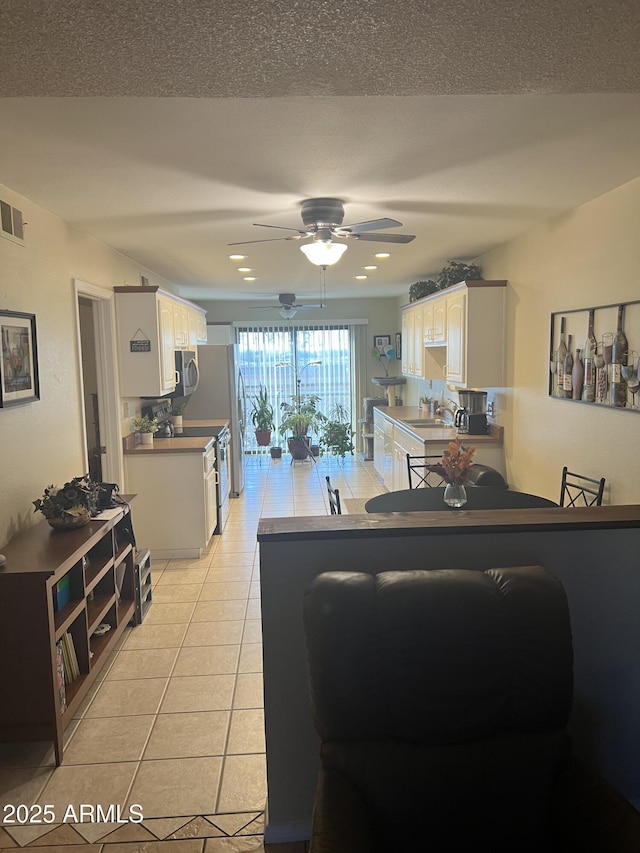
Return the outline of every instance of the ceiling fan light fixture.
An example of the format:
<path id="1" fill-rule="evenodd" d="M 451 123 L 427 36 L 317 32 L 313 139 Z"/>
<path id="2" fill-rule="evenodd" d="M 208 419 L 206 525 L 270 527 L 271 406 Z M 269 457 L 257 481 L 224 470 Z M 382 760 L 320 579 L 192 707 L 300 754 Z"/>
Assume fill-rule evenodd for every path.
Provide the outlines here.
<path id="1" fill-rule="evenodd" d="M 320 240 L 316 240 L 312 242 L 301 246 L 300 249 L 312 264 L 319 266 L 327 266 L 335 264 L 340 259 L 347 248 L 347 244 L 328 241 Z"/>
<path id="2" fill-rule="evenodd" d="M 281 308 L 278 312 L 283 319 L 290 319 L 294 318 L 296 314 L 296 310 L 292 308 Z M 280 364 L 276 366 L 281 366 Z"/>

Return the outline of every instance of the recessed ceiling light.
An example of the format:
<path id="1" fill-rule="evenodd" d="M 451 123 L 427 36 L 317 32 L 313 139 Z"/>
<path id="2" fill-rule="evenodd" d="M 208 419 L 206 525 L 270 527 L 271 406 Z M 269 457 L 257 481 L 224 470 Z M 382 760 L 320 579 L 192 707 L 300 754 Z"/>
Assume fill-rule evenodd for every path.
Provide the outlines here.
<path id="1" fill-rule="evenodd" d="M 368 277 L 365 275 L 357 275 L 353 277 L 357 280 L 366 280 Z"/>
<path id="2" fill-rule="evenodd" d="M 245 276 L 244 279 L 246 281 L 255 281 L 256 279 L 256 277 L 250 276 Z"/>
<path id="3" fill-rule="evenodd" d="M 234 260 L 243 260 L 247 257 L 246 255 L 238 254 L 231 254 L 230 256 L 229 254 L 229 259 Z"/>
<path id="4" fill-rule="evenodd" d="M 238 267 L 238 271 L 243 272 L 247 272 L 247 273 L 252 271 L 252 268 L 246 267 Z"/>
<path id="5" fill-rule="evenodd" d="M 382 252 L 384 253 L 376 253 L 375 256 L 377 258 L 386 258 L 390 257 L 390 253 Z"/>
<path id="6" fill-rule="evenodd" d="M 375 265 L 366 265 L 368 266 L 364 266 L 363 269 L 368 270 L 376 270 L 378 267 Z"/>

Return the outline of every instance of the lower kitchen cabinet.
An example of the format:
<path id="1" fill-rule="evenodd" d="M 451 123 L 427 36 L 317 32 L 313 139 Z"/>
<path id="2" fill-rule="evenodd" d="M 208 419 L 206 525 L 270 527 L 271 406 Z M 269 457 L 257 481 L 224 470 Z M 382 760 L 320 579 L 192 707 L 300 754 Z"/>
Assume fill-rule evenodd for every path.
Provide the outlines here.
<path id="1" fill-rule="evenodd" d="M 125 477 L 128 491 L 135 491 L 138 496 L 136 506 L 136 536 L 139 546 L 150 548 L 154 559 L 185 558 L 199 558 L 217 527 L 217 513 L 215 457 L 215 445 L 213 444 L 203 452 L 139 453 L 125 456 Z"/>
<path id="2" fill-rule="evenodd" d="M 134 551 L 131 515 L 128 504 L 104 512 L 80 529 L 60 532 L 52 530 L 46 521 L 19 533 L 3 549 L 7 563 L 0 570 L 0 641 L 4 654 L 0 695 L 0 740 L 7 742 L 53 741 L 56 765 L 63 761 L 63 730 L 77 714 L 78 709 L 126 627 L 135 617 Z"/>

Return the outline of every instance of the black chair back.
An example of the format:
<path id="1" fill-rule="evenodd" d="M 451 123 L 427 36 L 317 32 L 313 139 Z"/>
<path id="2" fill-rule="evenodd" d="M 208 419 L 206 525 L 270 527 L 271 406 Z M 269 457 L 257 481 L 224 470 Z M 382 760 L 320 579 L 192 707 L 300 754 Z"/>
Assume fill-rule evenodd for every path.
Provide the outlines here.
<path id="1" fill-rule="evenodd" d="M 329 476 L 326 476 L 327 489 L 329 502 L 330 511 L 331 515 L 341 515 L 341 507 L 339 489 L 334 489 L 331 484 Z"/>
<path id="2" fill-rule="evenodd" d="M 407 462 L 409 489 L 425 487 L 437 487 L 443 485 L 444 481 L 438 474 L 427 470 L 426 466 L 430 464 L 436 464 L 442 459 L 442 455 L 413 456 L 408 453 L 406 454 Z"/>
<path id="3" fill-rule="evenodd" d="M 602 502 L 605 483 L 605 477 L 598 480 L 571 472 L 564 466 L 562 474 L 562 481 L 560 499 L 560 506 L 564 507 L 583 506 L 600 506 Z"/>

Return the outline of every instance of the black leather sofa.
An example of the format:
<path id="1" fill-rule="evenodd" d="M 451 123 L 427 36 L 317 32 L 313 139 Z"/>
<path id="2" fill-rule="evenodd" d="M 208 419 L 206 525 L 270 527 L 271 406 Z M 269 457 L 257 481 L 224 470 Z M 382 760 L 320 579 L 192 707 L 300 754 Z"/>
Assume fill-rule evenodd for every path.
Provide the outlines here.
<path id="1" fill-rule="evenodd" d="M 572 641 L 567 601 L 560 582 L 539 566 L 476 571 L 452 570 L 387 572 L 376 575 L 353 572 L 330 572 L 317 577 L 305 595 L 304 610 L 314 722 L 321 741 L 321 764 L 313 816 L 311 853 L 387 853 L 461 851 L 476 853 L 571 851 L 614 853 L 640 851 L 640 814 L 610 786 L 575 761 L 566 728 L 572 705 Z"/>

